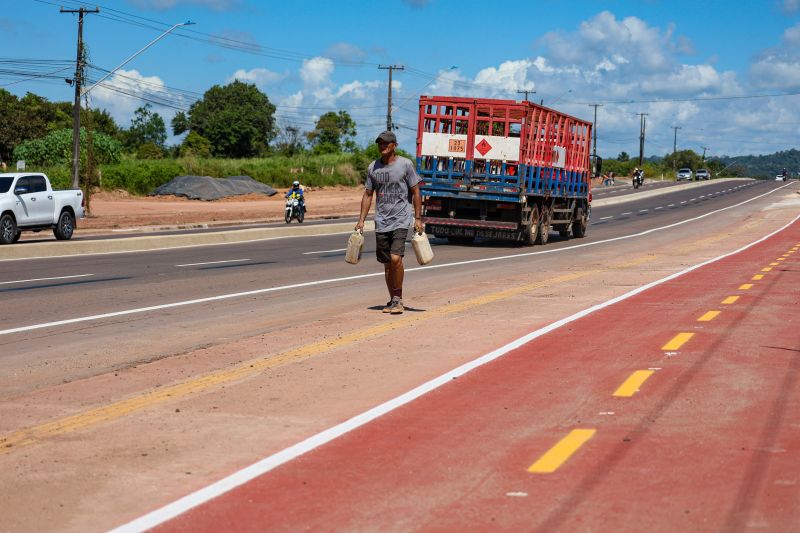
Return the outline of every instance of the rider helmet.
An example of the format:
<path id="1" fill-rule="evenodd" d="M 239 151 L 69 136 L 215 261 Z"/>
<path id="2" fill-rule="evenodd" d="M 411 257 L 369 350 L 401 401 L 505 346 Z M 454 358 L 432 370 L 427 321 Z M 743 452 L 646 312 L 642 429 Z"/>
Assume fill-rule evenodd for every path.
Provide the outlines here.
<path id="1" fill-rule="evenodd" d="M 299 187 L 300 184 L 299 181 L 295 180 L 295 182 L 294 180 L 292 184 L 293 186 L 294 187 Z"/>

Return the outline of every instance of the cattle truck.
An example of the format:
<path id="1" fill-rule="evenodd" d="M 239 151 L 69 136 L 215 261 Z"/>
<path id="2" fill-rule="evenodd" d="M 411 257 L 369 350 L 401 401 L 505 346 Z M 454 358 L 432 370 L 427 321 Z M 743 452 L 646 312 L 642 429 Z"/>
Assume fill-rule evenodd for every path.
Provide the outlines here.
<path id="1" fill-rule="evenodd" d="M 477 237 L 516 241 L 529 245 L 547 243 L 552 229 L 564 238 L 585 236 L 590 215 L 591 181 L 590 147 L 592 123 L 527 101 L 434 96 L 421 96 L 419 103 L 418 130 L 416 152 L 416 169 L 422 180 L 421 191 L 424 202 L 423 220 L 428 234 L 455 242 L 470 242 Z"/>

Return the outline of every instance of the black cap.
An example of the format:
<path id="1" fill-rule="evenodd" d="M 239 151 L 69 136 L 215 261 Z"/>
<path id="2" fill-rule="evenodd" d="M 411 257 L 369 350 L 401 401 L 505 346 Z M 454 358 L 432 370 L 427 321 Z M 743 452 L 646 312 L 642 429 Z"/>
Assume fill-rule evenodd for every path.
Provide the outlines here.
<path id="1" fill-rule="evenodd" d="M 397 143 L 397 139 L 395 134 L 391 131 L 387 131 L 389 130 L 383 132 L 377 137 L 375 142 L 377 143 L 381 141 L 393 143 Z"/>

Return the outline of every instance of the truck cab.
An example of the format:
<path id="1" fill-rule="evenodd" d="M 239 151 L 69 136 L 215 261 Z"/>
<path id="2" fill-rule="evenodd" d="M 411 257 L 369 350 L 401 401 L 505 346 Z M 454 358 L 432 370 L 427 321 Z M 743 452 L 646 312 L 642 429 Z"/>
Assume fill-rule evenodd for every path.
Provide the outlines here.
<path id="1" fill-rule="evenodd" d="M 52 229 L 57 240 L 67 240 L 71 238 L 75 227 L 76 219 L 84 217 L 84 198 L 81 190 L 53 190 L 46 175 L 39 173 L 0 173 L 0 244 L 10 244 L 19 240 L 22 231 L 32 231 L 37 232 L 47 229 Z"/>

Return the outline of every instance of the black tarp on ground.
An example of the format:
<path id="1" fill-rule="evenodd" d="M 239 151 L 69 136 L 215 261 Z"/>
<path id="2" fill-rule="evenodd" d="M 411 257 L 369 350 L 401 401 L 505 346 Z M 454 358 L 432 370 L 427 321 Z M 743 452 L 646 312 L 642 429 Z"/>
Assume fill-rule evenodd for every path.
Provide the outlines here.
<path id="1" fill-rule="evenodd" d="M 215 200 L 227 197 L 256 193 L 271 196 L 278 192 L 271 187 L 259 182 L 248 176 L 233 176 L 226 178 L 215 178 L 207 176 L 178 176 L 167 183 L 157 188 L 149 196 L 164 195 L 184 196 L 190 199 L 208 200 Z"/>

